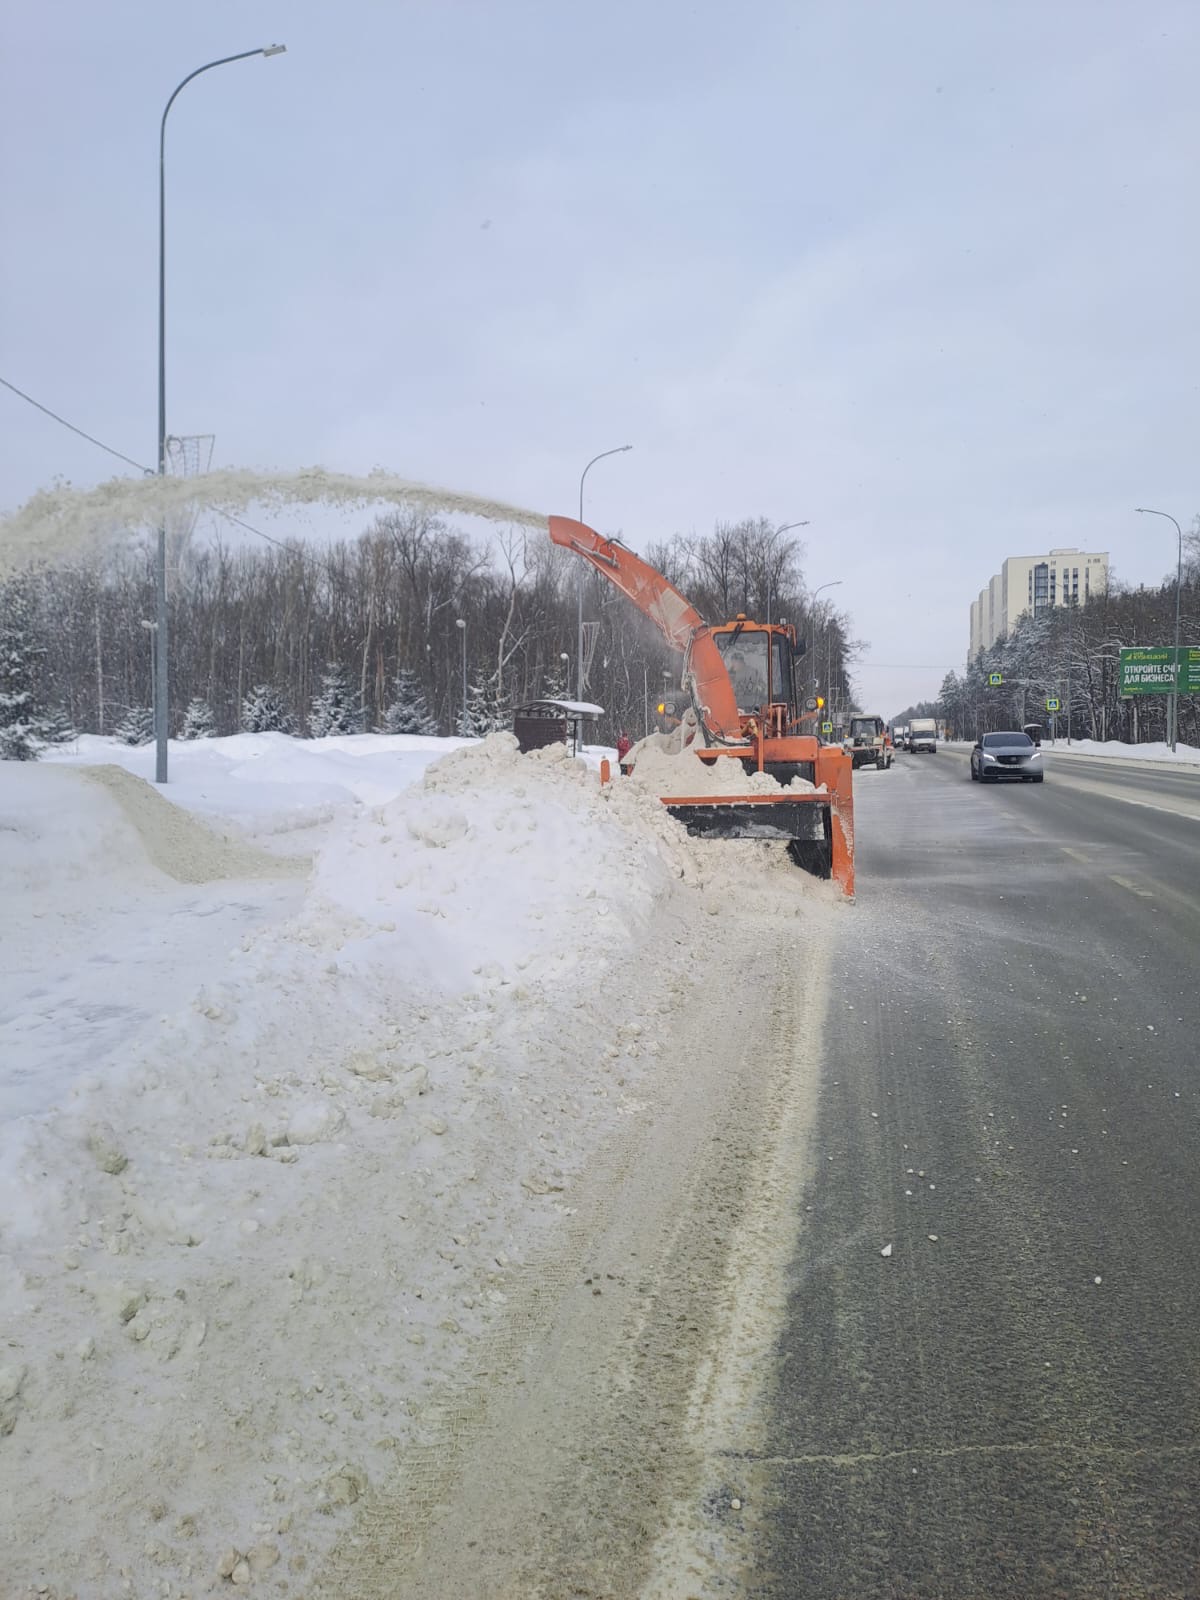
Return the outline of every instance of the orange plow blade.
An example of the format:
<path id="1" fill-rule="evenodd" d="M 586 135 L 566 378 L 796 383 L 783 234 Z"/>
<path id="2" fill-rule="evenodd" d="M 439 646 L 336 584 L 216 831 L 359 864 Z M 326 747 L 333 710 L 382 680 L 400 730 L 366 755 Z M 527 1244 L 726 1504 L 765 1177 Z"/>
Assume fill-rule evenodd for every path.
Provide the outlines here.
<path id="1" fill-rule="evenodd" d="M 844 793 L 831 787 L 825 792 L 705 796 L 671 796 L 662 798 L 662 803 L 693 837 L 786 841 L 793 860 L 803 869 L 823 878 L 832 878 L 846 898 L 854 897 L 853 825 L 852 802 L 847 781 Z M 850 760 L 837 751 L 849 773 Z"/>

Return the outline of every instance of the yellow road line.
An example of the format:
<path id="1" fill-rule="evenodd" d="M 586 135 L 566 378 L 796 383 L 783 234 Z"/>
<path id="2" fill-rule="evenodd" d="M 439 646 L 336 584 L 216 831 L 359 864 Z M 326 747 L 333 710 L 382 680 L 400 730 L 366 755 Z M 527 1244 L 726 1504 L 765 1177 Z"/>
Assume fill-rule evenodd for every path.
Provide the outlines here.
<path id="1" fill-rule="evenodd" d="M 1137 896 L 1144 898 L 1154 898 L 1153 894 L 1149 891 L 1140 887 L 1129 879 L 1115 874 L 1110 874 L 1110 880 Z"/>

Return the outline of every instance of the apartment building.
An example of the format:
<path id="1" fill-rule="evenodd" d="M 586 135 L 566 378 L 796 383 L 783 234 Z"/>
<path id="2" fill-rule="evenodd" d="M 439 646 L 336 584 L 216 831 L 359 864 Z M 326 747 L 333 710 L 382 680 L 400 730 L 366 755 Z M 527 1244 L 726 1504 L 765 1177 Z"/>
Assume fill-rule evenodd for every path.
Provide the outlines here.
<path id="1" fill-rule="evenodd" d="M 1050 550 L 1046 555 L 1006 557 L 1000 572 L 993 576 L 970 607 L 970 660 L 1008 633 L 1025 612 L 1039 613 L 1057 606 L 1082 605 L 1108 587 L 1108 555 L 1069 547 Z"/>

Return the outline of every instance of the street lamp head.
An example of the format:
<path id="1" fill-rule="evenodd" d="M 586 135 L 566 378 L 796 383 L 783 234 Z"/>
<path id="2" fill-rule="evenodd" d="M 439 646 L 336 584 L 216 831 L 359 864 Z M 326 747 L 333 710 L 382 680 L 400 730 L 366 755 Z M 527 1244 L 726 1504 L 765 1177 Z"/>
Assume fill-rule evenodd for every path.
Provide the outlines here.
<path id="1" fill-rule="evenodd" d="M 466 623 L 465 619 L 457 618 L 455 624 L 457 628 L 466 630 Z"/>
<path id="2" fill-rule="evenodd" d="M 262 49 L 261 54 L 265 58 L 280 54 L 286 53 L 287 46 L 283 44 L 273 44 Z"/>

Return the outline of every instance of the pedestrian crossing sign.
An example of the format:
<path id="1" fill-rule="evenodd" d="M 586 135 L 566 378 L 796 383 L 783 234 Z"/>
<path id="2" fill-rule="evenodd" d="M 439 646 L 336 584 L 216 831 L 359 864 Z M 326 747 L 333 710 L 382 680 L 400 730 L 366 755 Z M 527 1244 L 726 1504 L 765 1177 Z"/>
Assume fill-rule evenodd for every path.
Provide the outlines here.
<path id="1" fill-rule="evenodd" d="M 1003 677 L 1002 673 L 996 672 L 989 673 L 989 686 L 1001 686 L 1003 683 Z"/>
<path id="2" fill-rule="evenodd" d="M 1061 709 L 1060 698 L 1052 697 L 1046 699 L 1045 705 L 1047 712 L 1057 712 Z"/>

